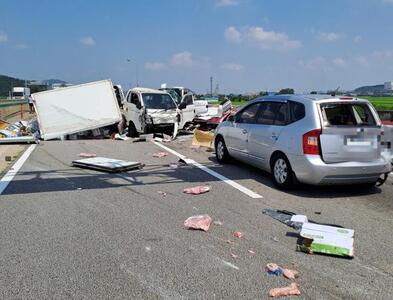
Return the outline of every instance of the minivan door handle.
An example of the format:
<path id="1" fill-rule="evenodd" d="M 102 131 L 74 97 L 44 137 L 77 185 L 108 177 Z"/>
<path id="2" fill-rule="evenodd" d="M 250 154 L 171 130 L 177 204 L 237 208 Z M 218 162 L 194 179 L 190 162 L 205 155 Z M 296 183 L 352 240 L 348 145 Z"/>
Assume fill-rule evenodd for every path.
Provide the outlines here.
<path id="1" fill-rule="evenodd" d="M 247 130 L 245 129 L 243 129 L 242 132 L 243 134 L 247 134 Z"/>

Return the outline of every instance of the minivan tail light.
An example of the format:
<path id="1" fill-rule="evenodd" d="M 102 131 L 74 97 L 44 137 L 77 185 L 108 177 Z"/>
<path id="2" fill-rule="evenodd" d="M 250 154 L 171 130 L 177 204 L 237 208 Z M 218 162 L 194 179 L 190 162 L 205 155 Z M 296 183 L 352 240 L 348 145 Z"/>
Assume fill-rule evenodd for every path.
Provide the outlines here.
<path id="1" fill-rule="evenodd" d="M 303 135 L 303 150 L 304 154 L 319 155 L 320 155 L 320 150 L 319 143 L 320 139 L 319 138 L 321 133 L 321 129 L 316 129 L 308 132 Z"/>

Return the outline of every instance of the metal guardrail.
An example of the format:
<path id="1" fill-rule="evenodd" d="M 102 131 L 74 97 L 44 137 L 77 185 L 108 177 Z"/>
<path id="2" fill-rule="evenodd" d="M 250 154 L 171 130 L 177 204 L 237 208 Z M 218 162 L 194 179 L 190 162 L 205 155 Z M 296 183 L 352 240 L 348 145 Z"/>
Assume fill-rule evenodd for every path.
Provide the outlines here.
<path id="1" fill-rule="evenodd" d="M 11 106 L 15 106 L 23 104 L 27 104 L 29 102 L 25 100 L 8 100 L 6 101 L 0 101 L 0 108 L 9 107 Z"/>

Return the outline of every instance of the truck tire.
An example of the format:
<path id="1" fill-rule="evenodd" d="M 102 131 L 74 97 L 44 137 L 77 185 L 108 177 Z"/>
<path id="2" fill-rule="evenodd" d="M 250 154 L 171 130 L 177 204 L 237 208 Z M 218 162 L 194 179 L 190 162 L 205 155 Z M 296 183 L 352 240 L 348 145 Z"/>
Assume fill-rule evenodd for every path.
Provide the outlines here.
<path id="1" fill-rule="evenodd" d="M 139 137 L 139 133 L 138 133 L 134 124 L 131 120 L 128 125 L 128 136 L 132 138 L 134 138 Z"/>

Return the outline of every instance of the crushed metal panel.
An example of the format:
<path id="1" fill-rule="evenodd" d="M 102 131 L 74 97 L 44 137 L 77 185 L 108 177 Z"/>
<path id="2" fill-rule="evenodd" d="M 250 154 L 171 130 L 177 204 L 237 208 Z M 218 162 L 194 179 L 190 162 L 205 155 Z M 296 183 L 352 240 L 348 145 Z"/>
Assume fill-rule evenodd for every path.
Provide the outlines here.
<path id="1" fill-rule="evenodd" d="M 72 134 L 83 131 L 90 130 L 110 125 L 121 121 L 121 112 L 117 102 L 112 83 L 110 80 L 103 80 L 84 84 L 72 86 L 61 89 L 46 91 L 32 94 L 39 124 L 42 138 L 46 140 L 58 138 L 64 135 Z"/>
<path id="2" fill-rule="evenodd" d="M 133 162 L 121 160 L 102 157 L 95 157 L 93 158 L 89 158 L 77 160 L 72 161 L 72 165 L 76 167 L 88 168 L 101 171 L 112 172 L 121 172 L 135 169 L 139 169 L 144 166 L 139 162 Z"/>

